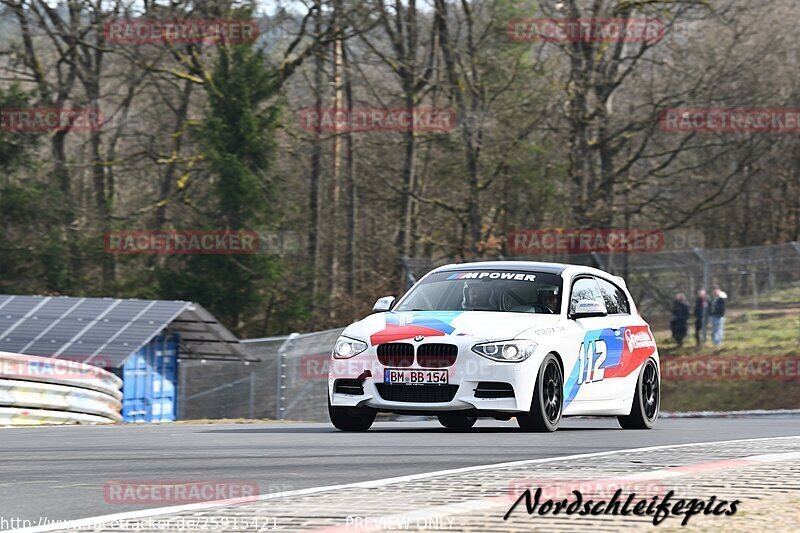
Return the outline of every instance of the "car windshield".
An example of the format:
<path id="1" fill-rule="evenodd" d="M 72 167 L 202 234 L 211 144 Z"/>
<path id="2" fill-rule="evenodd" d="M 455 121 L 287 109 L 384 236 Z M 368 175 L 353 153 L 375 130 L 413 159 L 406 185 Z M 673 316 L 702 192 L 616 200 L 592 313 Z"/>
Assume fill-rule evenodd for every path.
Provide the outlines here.
<path id="1" fill-rule="evenodd" d="M 550 314 L 558 314 L 560 309 L 562 281 L 559 275 L 527 271 L 487 270 L 472 270 L 470 271 L 452 271 L 435 273 L 427 277 L 410 291 L 399 303 L 394 311 L 441 311 L 446 310 L 487 311 Z"/>

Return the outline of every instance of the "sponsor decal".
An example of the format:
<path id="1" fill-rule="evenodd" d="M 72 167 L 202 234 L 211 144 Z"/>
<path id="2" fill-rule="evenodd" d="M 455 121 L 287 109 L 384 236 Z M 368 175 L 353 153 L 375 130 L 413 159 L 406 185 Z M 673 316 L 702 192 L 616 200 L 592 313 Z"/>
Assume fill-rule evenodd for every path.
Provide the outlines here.
<path id="1" fill-rule="evenodd" d="M 565 394 L 564 405 L 565 409 L 577 396 L 583 384 L 611 378 L 625 377 L 637 370 L 655 351 L 656 346 L 648 326 L 630 326 L 620 330 L 606 329 L 587 332 L 580 346 L 577 360 L 565 382 L 564 388 Z"/>
<path id="2" fill-rule="evenodd" d="M 427 337 L 449 335 L 456 330 L 450 323 L 464 311 L 431 311 L 429 312 L 413 312 L 389 313 L 385 314 L 386 325 L 384 329 L 370 336 L 370 343 L 374 346 L 383 343 L 406 339 L 412 339 L 417 336 Z"/>
<path id="3" fill-rule="evenodd" d="M 502 279 L 535 282 L 536 275 L 532 274 L 519 273 L 515 272 L 484 272 L 471 272 L 455 273 L 445 278 L 448 280 L 475 279 Z"/>
<path id="4" fill-rule="evenodd" d="M 633 332 L 632 329 L 625 329 L 625 342 L 629 352 L 633 353 L 636 349 L 648 347 L 655 347 L 655 342 L 649 332 L 649 331 L 642 330 L 637 332 Z"/>

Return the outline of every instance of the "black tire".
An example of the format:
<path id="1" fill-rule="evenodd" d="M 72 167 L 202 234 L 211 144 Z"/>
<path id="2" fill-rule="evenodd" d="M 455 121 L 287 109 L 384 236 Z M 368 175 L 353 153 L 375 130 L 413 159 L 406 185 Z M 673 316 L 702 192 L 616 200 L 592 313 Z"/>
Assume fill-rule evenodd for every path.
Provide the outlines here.
<path id="1" fill-rule="evenodd" d="M 537 376 L 530 411 L 525 414 L 517 415 L 517 421 L 520 428 L 525 431 L 538 432 L 552 432 L 556 430 L 561 420 L 563 409 L 563 373 L 555 354 L 548 354 L 543 361 Z"/>
<path id="2" fill-rule="evenodd" d="M 630 415 L 619 416 L 618 421 L 623 429 L 652 429 L 658 417 L 660 406 L 660 385 L 658 369 L 655 362 L 651 357 L 643 366 L 638 379 Z"/>
<path id="3" fill-rule="evenodd" d="M 468 429 L 474 426 L 477 420 L 477 416 L 473 414 L 460 412 L 439 414 L 438 417 L 440 424 L 446 428 L 453 429 Z"/>
<path id="4" fill-rule="evenodd" d="M 370 428 L 374 421 L 377 413 L 374 409 L 359 407 L 336 407 L 331 405 L 329 397 L 328 400 L 328 409 L 331 422 L 335 428 L 341 431 L 352 432 L 365 432 Z"/>

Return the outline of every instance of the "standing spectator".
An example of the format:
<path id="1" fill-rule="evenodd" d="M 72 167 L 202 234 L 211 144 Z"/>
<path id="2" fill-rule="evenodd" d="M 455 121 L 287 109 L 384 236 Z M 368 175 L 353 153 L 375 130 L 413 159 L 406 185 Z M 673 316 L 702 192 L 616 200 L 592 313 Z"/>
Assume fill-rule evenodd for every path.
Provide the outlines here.
<path id="1" fill-rule="evenodd" d="M 688 331 L 689 307 L 685 295 L 682 293 L 678 293 L 674 299 L 672 311 L 672 316 L 670 324 L 673 338 L 674 338 L 678 346 L 681 347 L 684 339 L 687 335 Z"/>
<path id="2" fill-rule="evenodd" d="M 709 316 L 709 307 L 710 303 L 705 289 L 700 289 L 697 294 L 694 311 L 695 321 L 695 335 L 697 346 L 701 347 L 705 344 L 706 338 L 707 323 Z"/>
<path id="3" fill-rule="evenodd" d="M 726 307 L 727 294 L 717 285 L 713 290 L 713 298 L 710 303 L 710 308 L 709 312 L 712 328 L 712 341 L 715 347 L 719 348 L 722 344 L 724 333 L 724 318 Z"/>

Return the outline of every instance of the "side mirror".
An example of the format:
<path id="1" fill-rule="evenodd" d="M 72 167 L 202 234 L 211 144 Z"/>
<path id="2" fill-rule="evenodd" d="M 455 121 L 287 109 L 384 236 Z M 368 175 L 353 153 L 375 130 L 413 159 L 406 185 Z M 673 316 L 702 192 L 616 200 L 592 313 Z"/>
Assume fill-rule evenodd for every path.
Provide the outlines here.
<path id="1" fill-rule="evenodd" d="M 382 312 L 389 311 L 393 305 L 395 301 L 395 296 L 385 296 L 377 300 L 373 307 L 373 312 Z"/>
<path id="2" fill-rule="evenodd" d="M 607 316 L 607 309 L 604 303 L 592 300 L 579 300 L 573 313 L 568 318 L 575 319 L 594 317 L 600 317 Z"/>

